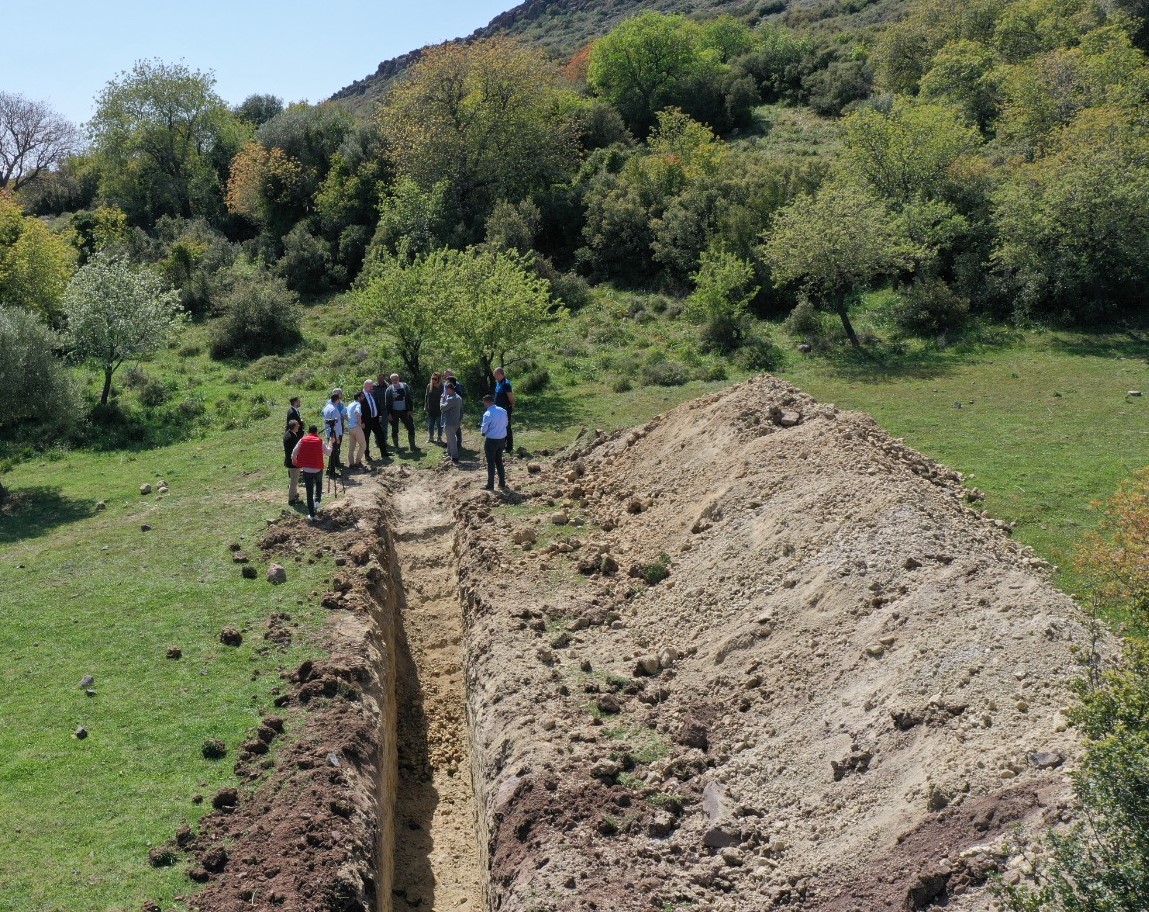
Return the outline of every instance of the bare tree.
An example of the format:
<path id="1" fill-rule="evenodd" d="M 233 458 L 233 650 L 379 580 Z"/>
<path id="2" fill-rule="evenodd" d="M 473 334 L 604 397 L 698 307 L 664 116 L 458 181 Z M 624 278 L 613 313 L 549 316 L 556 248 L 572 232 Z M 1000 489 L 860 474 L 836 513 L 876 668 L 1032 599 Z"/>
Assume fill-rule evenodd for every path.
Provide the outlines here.
<path id="1" fill-rule="evenodd" d="M 60 164 L 78 148 L 80 135 L 77 127 L 41 102 L 30 100 L 18 94 L 0 92 L 0 189 L 18 190 L 44 171 Z"/>

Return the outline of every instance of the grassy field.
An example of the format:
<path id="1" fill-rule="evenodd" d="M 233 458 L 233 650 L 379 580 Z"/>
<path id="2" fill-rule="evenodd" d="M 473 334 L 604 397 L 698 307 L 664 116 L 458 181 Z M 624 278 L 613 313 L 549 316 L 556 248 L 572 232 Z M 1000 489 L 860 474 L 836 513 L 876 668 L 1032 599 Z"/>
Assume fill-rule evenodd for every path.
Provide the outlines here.
<path id="1" fill-rule="evenodd" d="M 291 565 L 285 587 L 242 578 L 227 549 L 236 540 L 256 559 L 256 540 L 286 500 L 279 437 L 286 396 L 299 391 L 307 416 L 315 416 L 332 384 L 352 388 L 388 361 L 383 343 L 361 331 L 346 304 L 338 300 L 308 310 L 304 345 L 293 355 L 246 364 L 209 361 L 206 327 L 195 325 L 157 359 L 118 377 L 120 415 L 110 428 L 91 430 L 91 449 L 51 448 L 35 457 L 10 444 L 5 479 L 14 493 L 0 515 L 1 628 L 0 812 L 13 833 L 0 854 L 0 910 L 136 909 L 150 897 L 169 907 L 174 896 L 194 888 L 180 869 L 151 869 L 146 851 L 205 812 L 190 799 L 232 782 L 232 758 L 210 763 L 200 753 L 205 738 L 222 738 L 233 747 L 269 705 L 279 672 L 316 653 L 321 616 L 307 597 L 331 572 L 325 561 Z M 1148 401 L 1125 393 L 1149 387 L 1149 345 L 1137 334 L 982 330 L 941 351 L 933 344 L 874 341 L 861 355 L 838 347 L 803 356 L 781 327 L 774 327 L 780 358 L 774 371 L 824 401 L 872 413 L 889 432 L 968 475 L 995 516 L 1018 521 L 1016 537 L 1064 568 L 1081 531 L 1097 522 L 1090 502 L 1110 495 L 1118 481 L 1149 461 Z M 511 365 L 520 398 L 515 442 L 531 451 L 565 445 L 584 427 L 611 430 L 644 421 L 669 407 L 751 375 L 751 368 L 699 351 L 696 328 L 677 317 L 677 302 L 660 296 L 604 290 L 545 345 L 535 361 Z M 301 624 L 288 651 L 264 649 L 262 620 L 283 609 Z M 248 629 L 239 649 L 220 646 L 217 633 L 226 624 Z M 169 495 L 142 497 L 138 486 L 162 478 L 172 486 Z M 442 450 L 400 456 L 410 466 L 434 466 Z M 471 401 L 466 426 L 473 451 L 478 410 Z M 882 336 L 882 326 L 862 313 L 858 328 Z M 164 658 L 169 645 L 183 648 L 179 662 Z M 78 685 L 91 673 L 94 697 Z M 82 724 L 90 733 L 81 741 L 72 734 Z"/>
<path id="2" fill-rule="evenodd" d="M 193 886 L 180 869 L 154 870 L 147 863 L 147 850 L 205 812 L 216 789 L 233 781 L 232 767 L 241 737 L 271 705 L 270 689 L 279 682 L 278 672 L 315 653 L 314 634 L 322 620 L 304 598 L 332 569 L 323 563 L 290 565 L 288 584 L 274 588 L 264 580 L 256 541 L 267 520 L 281 512 L 283 471 L 269 465 L 265 440 L 272 423 L 147 452 L 71 455 L 43 463 L 24 463 L 5 478 L 15 492 L 0 518 L 0 622 L 3 632 L 0 676 L 0 814 L 10 833 L 0 854 L 0 910 L 47 912 L 95 909 L 137 910 L 150 897 L 167 909 L 173 896 Z M 261 622 L 274 611 L 287 611 L 300 626 L 291 649 L 266 648 Z M 242 579 L 227 546 L 239 541 L 262 572 L 257 580 Z M 232 749 L 222 761 L 205 761 L 200 750 L 206 738 L 222 738 Z M 227 624 L 247 631 L 239 649 L 222 646 L 217 634 Z M 167 496 L 140 496 L 139 486 L 163 478 L 171 487 Z M 79 684 L 86 675 L 94 676 L 92 697 Z M 182 648 L 181 660 L 165 658 L 170 646 Z M 87 739 L 73 737 L 78 725 L 87 728 Z M 204 805 L 192 804 L 194 794 L 207 796 Z"/>

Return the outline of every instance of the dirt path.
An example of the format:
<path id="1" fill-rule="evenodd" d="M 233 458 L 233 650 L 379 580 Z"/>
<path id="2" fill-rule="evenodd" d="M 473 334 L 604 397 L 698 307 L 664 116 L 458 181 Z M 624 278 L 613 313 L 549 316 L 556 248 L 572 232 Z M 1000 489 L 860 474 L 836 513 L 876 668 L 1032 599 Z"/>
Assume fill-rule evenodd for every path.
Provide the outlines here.
<path id="1" fill-rule="evenodd" d="M 394 912 L 442 912 L 461 909 L 479 911 L 483 904 L 468 742 L 466 734 L 464 684 L 462 665 L 462 615 L 457 598 L 451 556 L 453 520 L 443 499 L 435 495 L 428 480 L 415 476 L 395 495 L 395 540 L 405 598 L 401 615 L 397 693 L 399 720 L 399 783 L 396 806 Z"/>

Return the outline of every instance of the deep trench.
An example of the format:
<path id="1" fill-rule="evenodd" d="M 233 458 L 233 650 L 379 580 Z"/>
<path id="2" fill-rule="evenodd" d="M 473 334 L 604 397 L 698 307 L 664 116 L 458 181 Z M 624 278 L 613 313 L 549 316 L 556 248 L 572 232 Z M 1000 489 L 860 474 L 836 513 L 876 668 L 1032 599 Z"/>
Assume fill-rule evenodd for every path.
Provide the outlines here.
<path id="1" fill-rule="evenodd" d="M 453 522 L 448 503 L 424 480 L 415 477 L 395 492 L 391 507 L 392 574 L 394 619 L 395 737 L 397 772 L 392 795 L 387 795 L 385 779 L 382 799 L 392 806 L 393 844 L 389 858 L 381 858 L 381 867 L 391 862 L 391 892 L 378 898 L 379 912 L 431 912 L 484 909 L 483 880 L 466 710 L 462 608 L 457 594 L 453 554 Z"/>

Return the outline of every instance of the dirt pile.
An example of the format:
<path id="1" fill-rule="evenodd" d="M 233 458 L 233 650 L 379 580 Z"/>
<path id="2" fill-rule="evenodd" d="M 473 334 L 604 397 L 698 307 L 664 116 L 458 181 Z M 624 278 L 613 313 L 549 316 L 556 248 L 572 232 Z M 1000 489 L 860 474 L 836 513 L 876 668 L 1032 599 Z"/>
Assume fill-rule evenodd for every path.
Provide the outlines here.
<path id="1" fill-rule="evenodd" d="M 926 908 L 985 909 L 992 901 L 980 887 L 992 871 L 1015 868 L 1002 836 L 1014 824 L 1030 827 L 1066 814 L 1066 772 L 1076 749 L 1062 713 L 1076 669 L 1073 650 L 1089 643 L 1072 602 L 1049 583 L 1042 562 L 1010 540 L 1004 525 L 975 512 L 977 495 L 960 477 L 890 438 L 868 417 L 817 403 L 781 381 L 763 377 L 681 407 L 633 431 L 612 436 L 585 434 L 567 458 L 511 476 L 524 493 L 510 502 L 476 495 L 463 499 L 456 545 L 466 612 L 468 688 L 482 829 L 490 860 L 490 908 L 650 910 L 688 903 L 699 909 L 738 910 L 784 906 L 829 910 Z"/>

